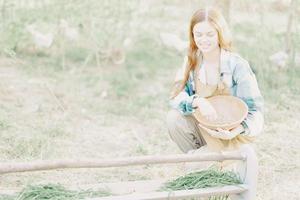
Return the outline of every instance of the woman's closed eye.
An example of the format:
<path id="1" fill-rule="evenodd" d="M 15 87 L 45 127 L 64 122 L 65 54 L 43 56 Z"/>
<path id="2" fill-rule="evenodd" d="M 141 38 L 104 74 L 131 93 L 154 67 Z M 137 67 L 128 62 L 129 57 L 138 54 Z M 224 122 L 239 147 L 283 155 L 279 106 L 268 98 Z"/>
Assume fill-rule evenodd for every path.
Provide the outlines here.
<path id="1" fill-rule="evenodd" d="M 215 35 L 215 33 L 208 33 L 207 36 L 211 37 Z"/>
<path id="2" fill-rule="evenodd" d="M 212 32 L 210 32 L 206 34 L 206 36 L 211 37 L 212 37 L 216 34 Z M 196 33 L 195 36 L 197 37 L 201 37 L 204 35 L 201 33 Z"/>

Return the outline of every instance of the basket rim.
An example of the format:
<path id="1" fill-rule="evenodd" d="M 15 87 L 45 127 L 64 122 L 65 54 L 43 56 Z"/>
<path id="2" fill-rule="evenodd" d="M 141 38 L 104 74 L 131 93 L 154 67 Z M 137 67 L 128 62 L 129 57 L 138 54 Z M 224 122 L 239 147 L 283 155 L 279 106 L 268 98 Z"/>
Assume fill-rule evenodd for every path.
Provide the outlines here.
<path id="1" fill-rule="evenodd" d="M 241 99 L 239 97 L 228 95 L 215 95 L 217 96 L 213 96 L 206 99 L 209 101 L 213 100 L 211 99 L 219 98 L 223 98 L 232 99 L 237 102 L 244 106 L 245 110 L 245 112 L 241 118 L 237 120 L 230 123 L 220 124 L 216 125 L 218 124 L 210 122 L 200 120 L 197 118 L 195 114 L 194 115 L 194 116 L 199 123 L 206 127 L 211 128 L 230 128 L 235 127 L 235 125 L 239 124 L 247 117 L 248 113 L 248 107 L 246 103 Z"/>

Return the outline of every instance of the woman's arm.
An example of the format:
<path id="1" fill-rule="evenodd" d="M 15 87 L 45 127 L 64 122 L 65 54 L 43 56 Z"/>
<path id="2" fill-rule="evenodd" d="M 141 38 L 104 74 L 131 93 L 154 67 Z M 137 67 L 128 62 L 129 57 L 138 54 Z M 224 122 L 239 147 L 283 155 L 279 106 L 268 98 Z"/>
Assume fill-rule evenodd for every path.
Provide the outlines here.
<path id="1" fill-rule="evenodd" d="M 193 113 L 194 111 L 192 103 L 195 95 L 192 89 L 192 87 L 189 79 L 187 83 L 185 86 L 184 90 L 180 92 L 177 96 L 172 99 L 170 99 L 169 103 L 172 108 L 179 110 L 182 114 L 187 115 L 189 115 Z"/>
<path id="2" fill-rule="evenodd" d="M 241 98 L 248 106 L 248 114 L 246 118 L 242 123 L 242 125 L 245 131 L 241 133 L 250 136 L 257 136 L 262 132 L 264 121 L 263 113 L 264 101 L 259 89 L 255 75 L 251 69 L 248 62 L 244 59 L 240 59 L 237 63 L 235 69 L 233 73 L 233 78 L 235 86 L 236 92 L 235 96 Z"/>
<path id="3" fill-rule="evenodd" d="M 170 99 L 169 103 L 172 108 L 179 110 L 182 114 L 187 115 L 189 115 L 193 113 L 194 111 L 192 104 L 195 95 L 194 93 L 192 85 L 192 79 L 191 81 L 190 77 L 185 85 L 185 88 L 175 97 L 171 99 Z M 174 89 L 180 86 L 180 84 L 184 77 L 185 68 L 186 68 L 188 60 L 187 55 L 184 59 L 184 61 L 182 67 L 178 70 L 175 78 L 175 82 Z"/>

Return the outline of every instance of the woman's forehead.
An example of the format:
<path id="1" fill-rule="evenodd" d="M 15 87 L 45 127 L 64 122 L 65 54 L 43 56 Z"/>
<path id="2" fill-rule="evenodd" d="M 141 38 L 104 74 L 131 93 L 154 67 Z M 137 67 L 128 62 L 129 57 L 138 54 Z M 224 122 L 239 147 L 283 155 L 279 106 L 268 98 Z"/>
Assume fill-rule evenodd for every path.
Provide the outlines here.
<path id="1" fill-rule="evenodd" d="M 193 32 L 202 33 L 215 32 L 216 30 L 209 22 L 205 21 L 204 22 L 200 22 L 194 25 L 193 30 Z"/>

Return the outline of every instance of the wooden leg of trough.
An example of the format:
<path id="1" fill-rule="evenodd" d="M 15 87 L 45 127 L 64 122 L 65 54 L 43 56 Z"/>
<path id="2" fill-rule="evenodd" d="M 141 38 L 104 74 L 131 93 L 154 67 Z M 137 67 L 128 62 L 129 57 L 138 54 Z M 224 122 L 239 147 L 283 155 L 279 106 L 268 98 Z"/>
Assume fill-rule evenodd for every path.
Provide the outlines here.
<path id="1" fill-rule="evenodd" d="M 255 200 L 256 198 L 257 183 L 258 175 L 258 162 L 256 154 L 252 146 L 248 144 L 241 146 L 240 150 L 243 155 L 247 157 L 245 161 L 238 161 L 237 168 L 237 172 L 240 176 L 245 185 L 247 185 L 248 189 L 248 190 L 238 195 L 235 195 L 230 198 L 233 200 Z"/>

